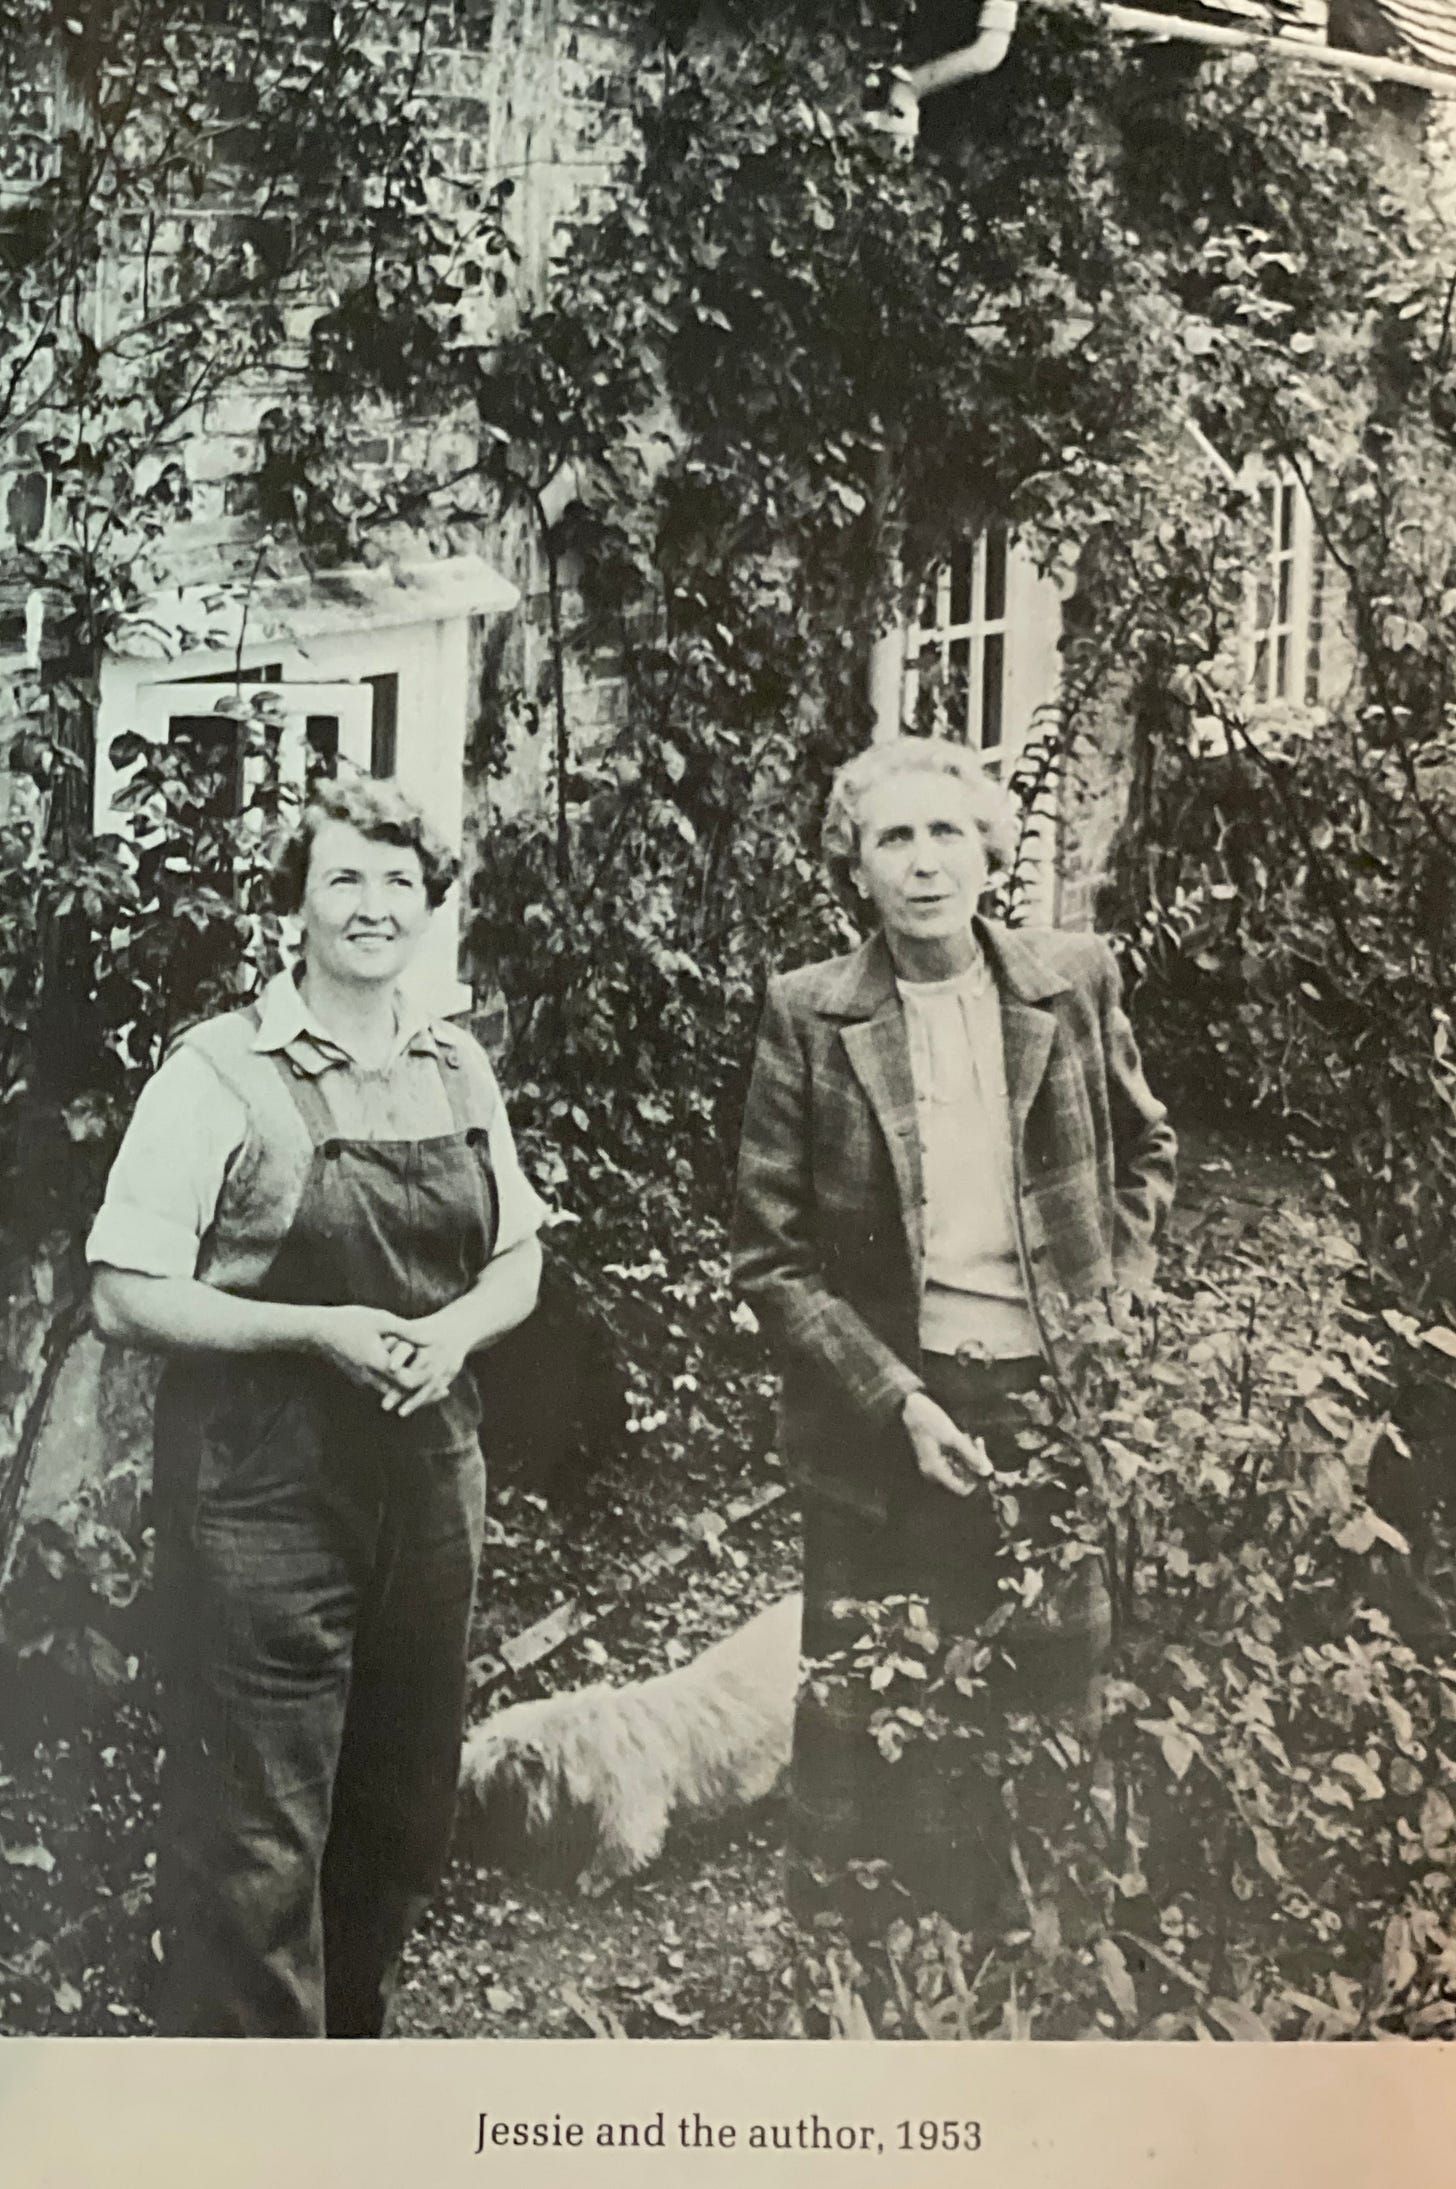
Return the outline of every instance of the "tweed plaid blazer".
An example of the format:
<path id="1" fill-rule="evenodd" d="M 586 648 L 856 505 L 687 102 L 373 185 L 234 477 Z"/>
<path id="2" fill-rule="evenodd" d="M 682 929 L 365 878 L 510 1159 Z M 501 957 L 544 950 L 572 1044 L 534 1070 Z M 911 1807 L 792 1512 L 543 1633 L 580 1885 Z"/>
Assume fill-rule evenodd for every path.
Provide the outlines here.
<path id="1" fill-rule="evenodd" d="M 920 1143 L 905 1021 L 887 942 L 879 934 L 853 953 L 774 977 L 769 986 L 743 1123 L 732 1234 L 734 1281 L 766 1327 L 783 1369 L 781 1447 L 788 1467 L 808 1487 L 870 1511 L 882 1510 L 892 1477 L 912 1462 L 899 1417 L 906 1395 L 922 1387 L 918 1326 L 924 1278 Z M 1013 1154 L 1018 1245 L 1032 1310 L 1051 1358 L 1065 1306 L 1149 1283 L 1159 1230 L 1173 1195 L 1176 1144 L 1164 1110 L 1146 1084 L 1109 946 L 1091 934 L 999 926 L 975 921 L 1000 997 Z"/>

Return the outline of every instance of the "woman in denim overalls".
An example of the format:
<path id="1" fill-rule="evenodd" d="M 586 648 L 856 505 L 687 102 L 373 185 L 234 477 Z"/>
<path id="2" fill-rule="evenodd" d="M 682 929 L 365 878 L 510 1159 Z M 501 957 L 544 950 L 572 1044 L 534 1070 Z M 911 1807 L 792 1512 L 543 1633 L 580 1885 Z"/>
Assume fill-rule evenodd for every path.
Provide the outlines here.
<path id="1" fill-rule="evenodd" d="M 301 971 L 278 975 L 255 1004 L 192 1028 L 142 1094 L 89 1243 L 100 1330 L 168 1354 L 157 1398 L 154 1496 L 165 1754 L 157 1895 L 164 1952 L 157 2025 L 163 2035 L 377 2035 L 382 2032 L 405 1935 L 436 1882 L 449 1846 L 485 1485 L 469 1356 L 521 1322 L 536 1302 L 540 1205 L 521 1174 L 489 1062 L 462 1030 L 411 1011 L 396 984 L 455 875 L 455 861 L 392 785 L 325 785 L 286 851 L 279 878 L 303 928 Z"/>

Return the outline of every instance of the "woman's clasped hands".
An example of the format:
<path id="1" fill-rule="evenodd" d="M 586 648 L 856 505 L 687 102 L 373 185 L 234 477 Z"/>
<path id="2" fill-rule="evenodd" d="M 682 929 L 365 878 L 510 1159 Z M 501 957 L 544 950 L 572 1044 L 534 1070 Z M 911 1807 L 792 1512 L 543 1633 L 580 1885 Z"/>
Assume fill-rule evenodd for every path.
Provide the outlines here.
<path id="1" fill-rule="evenodd" d="M 318 1311 L 314 1350 L 356 1385 L 377 1392 L 382 1409 L 404 1420 L 424 1407 L 442 1402 L 464 1366 L 467 1346 L 455 1333 L 447 1310 L 412 1320 L 366 1306 L 326 1307 Z"/>

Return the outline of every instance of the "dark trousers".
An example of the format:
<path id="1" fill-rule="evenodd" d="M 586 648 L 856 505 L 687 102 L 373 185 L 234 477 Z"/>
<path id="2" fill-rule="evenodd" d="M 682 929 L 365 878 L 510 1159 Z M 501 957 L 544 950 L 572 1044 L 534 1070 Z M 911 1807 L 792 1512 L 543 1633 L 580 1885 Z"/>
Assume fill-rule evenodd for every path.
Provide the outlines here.
<path id="1" fill-rule="evenodd" d="M 393 1446 L 377 1410 L 327 1421 L 296 1384 L 277 1407 L 254 1385 L 254 1444 L 208 1435 L 181 1439 L 158 1479 L 157 1592 L 163 1623 L 163 1799 L 158 1891 L 164 1954 L 157 2018 L 161 2035 L 380 2035 L 405 1937 L 439 1877 L 453 1827 L 469 1627 L 483 1534 L 485 1471 L 477 1442 L 426 1453 Z"/>
<path id="2" fill-rule="evenodd" d="M 986 1776 L 973 1743 L 909 1739 L 899 1757 L 883 1756 L 869 1722 L 888 1701 L 915 1701 L 903 1680 L 891 1695 L 869 1690 L 865 1674 L 815 1673 L 812 1662 L 850 1649 L 866 1628 L 847 1604 L 899 1596 L 921 1598 L 942 1644 L 975 1636 L 999 1600 L 999 1522 L 984 1490 L 962 1499 L 920 1477 L 907 1448 L 903 1470 L 891 1485 L 884 1520 L 816 1497 L 805 1505 L 803 1654 L 805 1666 L 796 1716 L 790 1799 L 788 1884 L 791 1909 L 801 1920 L 835 1909 L 860 1930 L 879 1928 L 895 1915 L 933 1906 L 968 1929 L 1003 1924 L 1020 1908 L 1001 1784 Z M 1096 1715 L 1098 1669 L 1107 1650 L 1110 1622 L 1104 1575 L 1093 1560 L 1044 1622 L 1023 1622 L 975 1709 L 989 1735 L 1010 1712 L 1032 1712 L 1067 1730 L 1085 1730 Z M 994 1466 L 1018 1466 L 1016 1395 L 1038 1382 L 1042 1364 L 1034 1361 L 966 1365 L 932 1356 L 925 1363 L 926 1388 L 963 1429 L 982 1438 Z M 1023 1502 L 1023 1525 L 1050 1540 L 1055 1494 Z"/>

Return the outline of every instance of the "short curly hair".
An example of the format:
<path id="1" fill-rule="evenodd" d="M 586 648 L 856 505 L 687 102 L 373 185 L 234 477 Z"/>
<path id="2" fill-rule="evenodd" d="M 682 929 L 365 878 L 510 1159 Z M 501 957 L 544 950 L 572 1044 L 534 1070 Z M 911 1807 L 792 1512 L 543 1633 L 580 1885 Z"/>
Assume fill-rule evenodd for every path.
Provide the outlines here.
<path id="1" fill-rule="evenodd" d="M 316 783 L 296 824 L 279 847 L 274 863 L 274 895 L 278 911 L 294 915 L 302 907 L 314 837 L 330 822 L 346 823 L 367 839 L 413 849 L 419 858 L 427 901 L 432 911 L 441 904 L 459 874 L 460 860 L 395 781 L 357 777 Z"/>
<path id="2" fill-rule="evenodd" d="M 946 738 L 904 735 L 873 744 L 839 768 L 832 782 L 821 831 L 821 850 L 839 884 L 846 884 L 859 857 L 861 816 L 866 795 L 885 780 L 909 772 L 944 774 L 961 784 L 970 814 L 980 833 L 989 869 L 994 875 L 1013 863 L 1017 838 L 1015 806 L 1007 792 L 987 775 L 977 751 Z"/>

